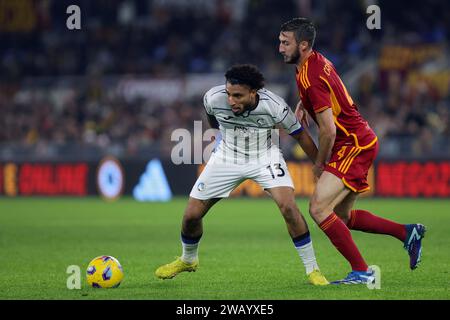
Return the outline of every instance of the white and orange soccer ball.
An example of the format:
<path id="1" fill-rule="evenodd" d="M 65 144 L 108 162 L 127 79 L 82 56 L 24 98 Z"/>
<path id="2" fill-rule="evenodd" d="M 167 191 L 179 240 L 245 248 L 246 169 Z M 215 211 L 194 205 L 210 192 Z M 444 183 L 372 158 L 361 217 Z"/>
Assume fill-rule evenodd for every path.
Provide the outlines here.
<path id="1" fill-rule="evenodd" d="M 115 258 L 111 256 L 100 256 L 93 259 L 89 264 L 87 270 L 87 281 L 90 286 L 96 288 L 114 288 L 118 287 L 121 283 L 123 279 L 124 275 L 122 267 L 119 261 Z"/>

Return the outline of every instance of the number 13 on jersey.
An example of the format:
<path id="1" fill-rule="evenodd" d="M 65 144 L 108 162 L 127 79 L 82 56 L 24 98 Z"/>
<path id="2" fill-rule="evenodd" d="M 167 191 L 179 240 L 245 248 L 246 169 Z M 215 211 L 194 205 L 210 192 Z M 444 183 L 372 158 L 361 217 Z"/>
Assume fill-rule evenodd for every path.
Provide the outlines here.
<path id="1" fill-rule="evenodd" d="M 275 179 L 277 177 L 283 177 L 285 174 L 285 172 L 280 163 L 276 163 L 273 165 L 275 170 L 273 170 L 272 165 L 268 165 L 266 168 L 270 173 L 272 177 L 272 179 Z"/>

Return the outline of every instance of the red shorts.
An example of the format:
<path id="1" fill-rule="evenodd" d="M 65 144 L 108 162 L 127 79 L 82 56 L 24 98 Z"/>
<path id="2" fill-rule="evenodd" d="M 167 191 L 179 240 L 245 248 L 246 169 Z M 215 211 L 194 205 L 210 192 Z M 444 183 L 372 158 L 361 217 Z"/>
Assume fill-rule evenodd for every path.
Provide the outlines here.
<path id="1" fill-rule="evenodd" d="M 363 192 L 370 189 L 367 179 L 369 170 L 375 159 L 378 152 L 378 141 L 376 141 L 368 147 L 358 147 L 355 145 L 347 145 L 335 146 L 329 161 L 325 166 L 324 170 L 329 172 L 341 179 L 348 188 L 355 192 Z"/>

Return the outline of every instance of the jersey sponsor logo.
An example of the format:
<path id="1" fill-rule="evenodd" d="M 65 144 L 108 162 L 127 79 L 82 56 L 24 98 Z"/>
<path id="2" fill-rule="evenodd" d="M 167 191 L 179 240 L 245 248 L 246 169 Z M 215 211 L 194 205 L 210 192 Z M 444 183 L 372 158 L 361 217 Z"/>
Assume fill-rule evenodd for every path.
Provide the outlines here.
<path id="1" fill-rule="evenodd" d="M 237 136 L 247 137 L 250 135 L 254 135 L 258 133 L 258 131 L 256 128 L 252 128 L 241 126 L 235 126 L 234 129 L 234 135 Z"/>

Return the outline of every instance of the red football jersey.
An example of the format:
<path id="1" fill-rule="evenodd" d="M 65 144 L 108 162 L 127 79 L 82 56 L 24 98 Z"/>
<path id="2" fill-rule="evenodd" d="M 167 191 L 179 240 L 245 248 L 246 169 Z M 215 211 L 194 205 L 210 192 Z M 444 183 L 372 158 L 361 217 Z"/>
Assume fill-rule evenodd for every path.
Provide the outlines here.
<path id="1" fill-rule="evenodd" d="M 303 105 L 317 124 L 316 114 L 328 108 L 332 109 L 335 124 L 337 129 L 336 134 L 335 147 L 349 141 L 352 138 L 356 147 L 369 147 L 374 144 L 377 138 L 375 134 L 368 124 L 366 120 L 362 117 L 331 62 L 322 55 L 316 51 L 314 51 L 303 65 L 300 70 L 296 69 L 296 78 L 298 88 Z"/>

